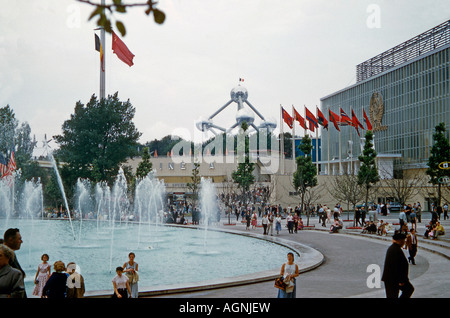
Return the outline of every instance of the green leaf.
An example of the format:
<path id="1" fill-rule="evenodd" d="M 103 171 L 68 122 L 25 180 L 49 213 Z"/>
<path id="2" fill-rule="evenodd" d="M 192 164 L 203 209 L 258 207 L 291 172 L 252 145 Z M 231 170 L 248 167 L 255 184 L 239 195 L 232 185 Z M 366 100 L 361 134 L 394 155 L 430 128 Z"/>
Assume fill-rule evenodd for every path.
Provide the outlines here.
<path id="1" fill-rule="evenodd" d="M 117 21 L 116 24 L 117 29 L 118 29 L 122 36 L 125 36 L 126 32 L 125 26 L 124 25 L 121 21 Z"/>
<path id="2" fill-rule="evenodd" d="M 158 9 L 153 9 L 153 13 L 155 22 L 159 24 L 160 24 L 164 23 L 165 19 L 165 13 L 161 11 Z"/>

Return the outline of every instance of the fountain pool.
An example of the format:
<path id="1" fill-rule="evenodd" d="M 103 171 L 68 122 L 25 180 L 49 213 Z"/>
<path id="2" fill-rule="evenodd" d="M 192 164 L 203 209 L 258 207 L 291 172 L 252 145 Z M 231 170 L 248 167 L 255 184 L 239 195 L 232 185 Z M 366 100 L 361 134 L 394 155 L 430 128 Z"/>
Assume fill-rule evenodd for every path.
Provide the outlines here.
<path id="1" fill-rule="evenodd" d="M 109 222 L 100 222 L 83 220 L 83 226 L 79 227 L 79 220 L 73 220 L 73 226 L 81 229 L 80 240 L 73 240 L 71 226 L 69 220 L 37 220 L 11 218 L 8 227 L 18 227 L 24 240 L 21 249 L 15 252 L 26 274 L 25 282 L 27 293 L 30 297 L 34 286 L 33 281 L 42 254 L 47 253 L 50 257 L 50 264 L 61 259 L 66 265 L 70 262 L 76 262 L 80 272 L 84 278 L 87 291 L 104 290 L 112 290 L 112 278 L 116 275 L 115 268 L 124 264 L 128 259 L 128 252 L 135 252 L 140 274 L 139 288 L 182 283 L 190 283 L 248 274 L 278 268 L 290 250 L 286 247 L 266 241 L 218 231 L 208 230 L 207 243 L 205 242 L 204 228 L 188 228 L 175 226 L 147 225 L 139 230 L 140 223 L 115 223 L 113 238 Z M 1 234 L 6 230 L 4 222 L 0 222 Z M 114 245 L 112 255 L 110 247 L 112 240 Z"/>

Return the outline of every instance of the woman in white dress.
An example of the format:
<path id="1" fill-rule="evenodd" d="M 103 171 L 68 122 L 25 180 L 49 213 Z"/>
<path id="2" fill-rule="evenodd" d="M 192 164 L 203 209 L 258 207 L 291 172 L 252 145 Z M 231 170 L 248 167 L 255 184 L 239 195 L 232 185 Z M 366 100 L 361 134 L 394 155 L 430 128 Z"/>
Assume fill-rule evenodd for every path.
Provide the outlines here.
<path id="1" fill-rule="evenodd" d="M 123 266 L 125 275 L 128 277 L 131 291 L 131 295 L 130 293 L 131 298 L 138 298 L 138 282 L 139 278 L 138 271 L 138 265 L 134 260 L 136 255 L 132 252 L 130 252 L 128 256 L 129 256 L 129 261 L 125 263 L 124 264 Z"/>
<path id="2" fill-rule="evenodd" d="M 280 276 L 283 276 L 285 283 L 289 282 L 289 285 L 293 285 L 293 289 L 291 286 L 291 290 L 284 290 L 278 289 L 278 298 L 296 298 L 296 277 L 299 276 L 299 272 L 298 265 L 294 261 L 294 255 L 291 251 L 287 255 L 288 261 L 282 265 Z"/>
<path id="3" fill-rule="evenodd" d="M 35 286 L 32 293 L 34 295 L 43 298 L 43 290 L 46 283 L 51 273 L 51 265 L 48 263 L 49 257 L 46 253 L 41 256 L 42 263 L 38 265 L 38 268 L 35 277 Z"/>

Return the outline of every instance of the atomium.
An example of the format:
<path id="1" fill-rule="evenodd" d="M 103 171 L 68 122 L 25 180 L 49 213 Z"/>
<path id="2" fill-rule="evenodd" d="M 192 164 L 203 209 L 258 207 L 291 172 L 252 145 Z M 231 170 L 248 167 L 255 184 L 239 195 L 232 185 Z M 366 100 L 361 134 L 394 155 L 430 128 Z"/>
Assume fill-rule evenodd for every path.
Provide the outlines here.
<path id="1" fill-rule="evenodd" d="M 245 121 L 248 125 L 256 130 L 261 129 L 273 130 L 278 126 L 275 120 L 266 119 L 248 100 L 248 92 L 246 88 L 240 85 L 238 85 L 231 90 L 230 95 L 231 99 L 210 116 L 206 119 L 201 117 L 196 123 L 196 126 L 200 131 L 205 132 L 210 131 L 216 135 L 217 135 L 216 129 L 226 133 L 228 133 L 235 128 L 241 125 Z M 228 128 L 221 127 L 213 123 L 213 118 L 216 116 L 232 103 L 237 103 L 237 112 L 234 124 Z M 255 114 L 262 120 L 258 127 L 255 123 Z M 245 104 L 250 108 L 245 108 Z"/>

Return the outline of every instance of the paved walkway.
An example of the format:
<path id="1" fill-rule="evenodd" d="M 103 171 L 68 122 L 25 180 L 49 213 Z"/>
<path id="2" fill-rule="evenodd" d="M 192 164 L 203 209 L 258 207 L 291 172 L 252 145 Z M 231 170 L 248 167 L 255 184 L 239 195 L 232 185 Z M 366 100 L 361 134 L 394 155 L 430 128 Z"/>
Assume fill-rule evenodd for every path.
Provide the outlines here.
<path id="1" fill-rule="evenodd" d="M 319 252 L 324 257 L 318 267 L 302 273 L 297 280 L 297 298 L 385 298 L 384 287 L 382 281 L 380 287 L 369 288 L 367 282 L 374 282 L 371 278 L 376 276 L 371 267 L 382 271 L 386 251 L 391 242 L 391 236 L 383 237 L 372 234 L 361 234 L 361 230 L 345 229 L 353 223 L 345 221 L 343 230 L 336 234 L 329 234 L 329 222 L 325 228 L 320 225 L 317 217 L 311 217 L 309 223 L 314 230 L 304 230 L 290 235 L 285 227 L 277 238 L 302 246 L 302 245 Z M 418 223 L 419 248 L 415 266 L 410 264 L 410 279 L 415 288 L 414 298 L 450 298 L 450 273 L 448 269 L 450 264 L 450 245 L 449 234 L 436 241 L 421 238 L 430 219 L 424 216 L 422 223 Z M 276 298 L 277 291 L 273 286 L 273 279 L 266 281 L 237 286 L 171 294 L 148 296 L 154 298 Z M 261 236 L 263 231 L 261 226 L 254 230 L 246 230 L 245 225 L 237 221 L 233 217 L 232 222 L 236 225 L 226 225 L 228 219 L 222 219 L 217 228 Z M 389 216 L 378 218 L 390 223 L 398 223 L 398 214 L 394 213 Z M 450 220 L 442 220 L 445 229 L 450 229 Z M 280 269 L 282 264 L 286 260 L 280 260 Z M 302 260 L 295 260 L 301 264 Z M 270 235 L 265 238 L 271 239 Z"/>

